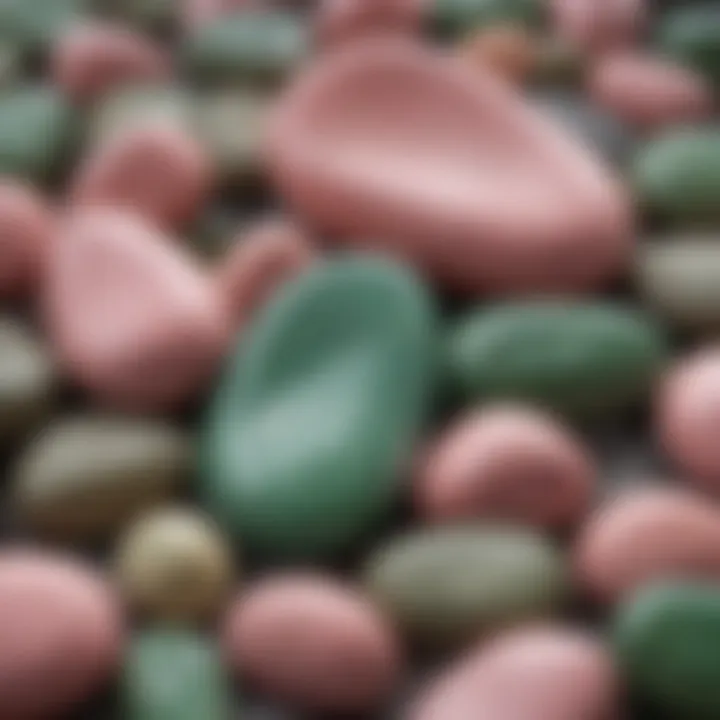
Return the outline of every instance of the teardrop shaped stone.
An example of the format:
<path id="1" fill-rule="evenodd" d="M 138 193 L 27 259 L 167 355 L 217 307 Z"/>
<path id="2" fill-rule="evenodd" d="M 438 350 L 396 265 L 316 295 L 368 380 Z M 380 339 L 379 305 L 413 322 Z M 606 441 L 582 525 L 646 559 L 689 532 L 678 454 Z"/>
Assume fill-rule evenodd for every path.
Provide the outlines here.
<path id="1" fill-rule="evenodd" d="M 397 38 L 367 38 L 320 59 L 281 100 L 270 133 L 268 163 L 278 189 L 303 220 L 338 243 L 381 250 L 404 257 L 452 290 L 472 294 L 491 292 L 572 291 L 590 288 L 611 278 L 629 261 L 631 238 L 627 200 L 621 188 L 596 159 L 546 119 L 529 109 L 519 96 L 494 75 Z"/>
<path id="2" fill-rule="evenodd" d="M 123 410 L 164 411 L 184 404 L 208 383 L 228 341 L 228 318 L 212 282 L 176 244 L 138 216 L 120 210 L 99 208 L 76 211 L 65 223 L 51 253 L 44 311 L 55 351 L 73 378 L 102 402 Z"/>
<path id="3" fill-rule="evenodd" d="M 203 432 L 201 464 L 201 490 L 206 506 L 250 552 L 268 556 L 314 558 L 329 556 L 348 547 L 383 517 L 397 495 L 400 471 L 425 412 L 435 348 L 433 311 L 423 288 L 404 268 L 373 258 L 351 258 L 321 264 L 285 287 L 259 316 L 231 359 L 209 409 Z"/>

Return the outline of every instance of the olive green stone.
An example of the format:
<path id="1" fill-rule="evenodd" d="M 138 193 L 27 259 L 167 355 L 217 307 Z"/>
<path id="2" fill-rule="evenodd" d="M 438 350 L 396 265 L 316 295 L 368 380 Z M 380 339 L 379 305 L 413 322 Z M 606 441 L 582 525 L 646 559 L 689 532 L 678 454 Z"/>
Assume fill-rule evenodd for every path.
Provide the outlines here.
<path id="1" fill-rule="evenodd" d="M 201 26 L 187 39 L 181 52 L 187 70 L 195 79 L 213 84 L 248 80 L 277 81 L 292 73 L 305 58 L 309 50 L 309 38 L 307 26 L 297 15 L 281 11 L 254 11 L 244 10 Z"/>
<path id="2" fill-rule="evenodd" d="M 720 124 L 701 128 L 681 128 L 670 131 L 649 142 L 642 148 L 635 161 L 634 176 L 635 186 L 640 201 L 654 214 L 677 225 L 690 225 L 717 226 L 720 222 Z"/>
<path id="3" fill-rule="evenodd" d="M 133 638 L 129 645 L 123 668 L 120 693 L 124 720 L 231 720 L 231 692 L 218 649 L 210 640 L 189 632 L 157 629 L 143 632 Z"/>
<path id="4" fill-rule="evenodd" d="M 433 310 L 422 284 L 405 268 L 382 259 L 353 257 L 324 263 L 288 285 L 269 303 L 241 341 L 212 400 L 203 431 L 201 493 L 207 507 L 250 552 L 274 558 L 320 559 L 343 550 L 368 532 L 385 515 L 398 494 L 402 468 L 424 417 L 430 390 L 435 347 Z"/>
<path id="5" fill-rule="evenodd" d="M 222 183 L 228 186 L 243 186 L 256 180 L 261 173 L 261 163 L 262 145 L 272 98 L 252 90 L 237 89 L 220 91 L 199 98 L 196 108 L 196 118 L 197 132 L 200 139 L 207 147 L 217 169 Z"/>
<path id="6" fill-rule="evenodd" d="M 72 158 L 78 133 L 78 119 L 74 111 L 65 99 L 51 88 L 42 86 L 29 86 L 0 94 L 0 174 L 19 177 L 32 181 L 45 183 L 56 179 Z"/>
<path id="7" fill-rule="evenodd" d="M 619 610 L 615 628 L 616 653 L 620 671 L 631 692 L 652 706 L 662 710 L 662 717 L 668 720 L 716 720 L 720 715 L 720 585 L 684 583 L 680 582 L 649 587 L 642 590 Z"/>
<path id="8" fill-rule="evenodd" d="M 370 593 L 406 633 L 421 644 L 433 647 L 471 643 L 481 634 L 524 620 L 547 617 L 560 609 L 566 597 L 567 583 L 565 561 L 552 544 L 539 534 L 527 529 L 479 523 L 474 525 L 434 528 L 418 530 L 393 540 L 371 558 L 365 574 L 365 583 Z"/>
<path id="9" fill-rule="evenodd" d="M 90 140 L 92 144 L 102 143 L 120 131 L 124 131 L 150 123 L 175 123 L 185 128 L 193 128 L 193 101 L 188 92 L 178 86 L 150 84 L 124 87 L 106 96 L 93 111 L 89 129 Z"/>
<path id="10" fill-rule="evenodd" d="M 175 493 L 189 474 L 193 462 L 191 442 L 182 432 L 161 422 L 89 415 L 56 420 L 21 454 L 15 475 L 15 499 L 19 515 L 39 533 L 64 540 L 91 541 L 109 537 L 140 511 Z"/>
<path id="11" fill-rule="evenodd" d="M 720 331 L 720 236 L 709 235 L 689 237 L 670 237 L 644 243 L 638 250 L 636 265 L 636 280 L 641 299 L 661 316 L 680 328 L 701 331 Z"/>
<path id="12" fill-rule="evenodd" d="M 54 365 L 46 349 L 31 332 L 14 318 L 4 317 L 0 319 L 0 443 L 6 444 L 21 438 L 42 424 L 52 411 L 57 381 Z"/>
<path id="13" fill-rule="evenodd" d="M 647 314 L 622 304 L 609 301 L 538 300 L 510 301 L 480 308 L 460 319 L 448 335 L 446 360 L 449 378 L 459 394 L 470 400 L 506 399 L 532 402 L 576 416 L 591 416 L 622 410 L 642 400 L 650 388 L 666 357 L 666 339 L 661 329 Z"/>
<path id="14" fill-rule="evenodd" d="M 720 83 L 720 7 L 715 3 L 698 4 L 694 2 L 674 9 L 665 14 L 659 24 L 657 39 L 660 50 L 681 63 L 700 72 L 715 83 Z"/>
<path id="15" fill-rule="evenodd" d="M 515 22 L 537 27 L 543 21 L 545 14 L 545 0 L 430 0 L 430 22 L 437 32 L 444 36 L 462 36 L 479 27 L 496 23 Z"/>

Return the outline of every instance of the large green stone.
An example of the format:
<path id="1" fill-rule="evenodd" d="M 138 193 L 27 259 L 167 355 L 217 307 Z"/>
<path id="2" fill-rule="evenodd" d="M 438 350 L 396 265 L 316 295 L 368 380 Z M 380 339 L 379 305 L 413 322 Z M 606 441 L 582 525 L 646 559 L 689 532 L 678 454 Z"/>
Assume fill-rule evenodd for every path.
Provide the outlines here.
<path id="1" fill-rule="evenodd" d="M 474 525 L 417 530 L 394 540 L 371 557 L 364 581 L 370 593 L 409 637 L 426 646 L 442 647 L 471 643 L 481 634 L 524 620 L 546 617 L 560 608 L 566 596 L 566 572 L 564 559 L 551 543 L 531 530 L 507 526 L 478 523 Z"/>
<path id="2" fill-rule="evenodd" d="M 208 509 L 251 551 L 265 556 L 315 558 L 329 556 L 352 544 L 385 515 L 397 495 L 401 468 L 422 421 L 430 389 L 435 348 L 433 309 L 423 287 L 405 268 L 377 258 L 354 258 L 326 262 L 285 288 L 265 310 L 241 342 L 212 401 L 203 432 L 201 491 Z"/>
<path id="3" fill-rule="evenodd" d="M 657 39 L 660 50 L 682 63 L 700 72 L 715 83 L 720 83 L 720 6 L 716 3 L 697 4 L 689 2 L 668 12 L 662 19 L 659 25 Z"/>
<path id="4" fill-rule="evenodd" d="M 620 609 L 615 630 L 619 668 L 632 693 L 651 706 L 662 710 L 662 717 L 668 720 L 716 720 L 720 715 L 720 585 L 676 583 L 646 588 Z"/>
<path id="5" fill-rule="evenodd" d="M 590 416 L 623 409 L 643 399 L 663 364 L 666 352 L 664 333 L 650 318 L 640 311 L 608 301 L 547 300 L 509 301 L 473 311 L 459 321 L 449 334 L 446 359 L 449 378 L 459 394 L 469 400 L 509 399 L 532 402 L 576 416 Z"/>
<path id="6" fill-rule="evenodd" d="M 532 26 L 540 25 L 545 15 L 545 0 L 430 0 L 430 22 L 437 32 L 445 36 L 462 36 L 476 28 L 495 23 L 516 22 Z"/>
<path id="7" fill-rule="evenodd" d="M 71 159 L 77 138 L 78 127 L 76 114 L 63 97 L 49 87 L 31 86 L 5 92 L 0 95 L 0 174 L 20 177 L 31 181 L 44 183 L 55 179 Z"/>
<path id="8" fill-rule="evenodd" d="M 720 124 L 698 128 L 682 128 L 669 131 L 646 144 L 635 160 L 634 179 L 637 193 L 642 204 L 660 218 L 674 222 L 677 226 L 689 225 L 720 226 Z"/>
<path id="9" fill-rule="evenodd" d="M 244 10 L 202 26 L 188 37 L 182 50 L 182 54 L 186 69 L 195 79 L 212 84 L 248 80 L 276 81 L 293 72 L 304 59 L 309 49 L 309 37 L 306 23 L 294 14 L 281 11 L 252 11 Z"/>
<path id="10" fill-rule="evenodd" d="M 127 720 L 228 720 L 232 717 L 230 689 L 219 654 L 214 644 L 202 637 L 189 632 L 166 630 L 144 631 L 133 639 L 128 648 L 123 670 L 121 689 L 122 717 Z"/>

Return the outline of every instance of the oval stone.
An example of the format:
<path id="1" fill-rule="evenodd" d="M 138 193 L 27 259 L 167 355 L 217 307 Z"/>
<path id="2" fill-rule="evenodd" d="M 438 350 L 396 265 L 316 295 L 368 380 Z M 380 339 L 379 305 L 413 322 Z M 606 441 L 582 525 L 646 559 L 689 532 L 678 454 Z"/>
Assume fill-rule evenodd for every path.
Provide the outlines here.
<path id="1" fill-rule="evenodd" d="M 444 36 L 461 36 L 481 26 L 503 22 L 514 22 L 535 26 L 541 23 L 544 17 L 544 0 L 428 0 L 426 12 L 429 16 L 430 22 L 437 32 Z"/>
<path id="2" fill-rule="evenodd" d="M 689 583 L 673 582 L 645 588 L 620 608 L 615 625 L 615 642 L 619 668 L 631 692 L 650 706 L 663 711 L 662 717 L 690 720 L 710 720 L 720 715 L 720 652 L 714 640 L 720 633 L 720 583 Z"/>
<path id="3" fill-rule="evenodd" d="M 465 294 L 581 291 L 601 284 L 618 274 L 629 258 L 632 237 L 626 194 L 598 160 L 525 103 L 516 92 L 489 70 L 474 67 L 405 39 L 374 36 L 351 44 L 324 56 L 281 99 L 269 133 L 268 166 L 280 194 L 312 229 L 340 244 L 393 253 L 414 264 L 447 289 Z"/>
<path id="4" fill-rule="evenodd" d="M 104 687 L 119 664 L 123 635 L 121 617 L 110 589 L 94 571 L 75 560 L 63 556 L 26 549 L 5 550 L 0 553 L 0 632 L 3 640 L 0 650 L 0 716 L 17 720 L 64 717 Z"/>
<path id="5" fill-rule="evenodd" d="M 618 684 L 611 655 L 599 640 L 574 628 L 549 625 L 535 629 L 522 629 L 504 633 L 454 665 L 426 690 L 408 715 L 411 720 L 473 720 L 481 718 L 524 720 L 573 720 L 618 717 L 619 701 Z"/>
<path id="6" fill-rule="evenodd" d="M 188 36 L 181 51 L 185 66 L 190 75 L 199 81 L 212 84 L 250 80 L 269 82 L 279 81 L 295 69 L 298 64 L 303 61 L 309 49 L 309 39 L 306 25 L 294 14 L 277 10 L 241 10 L 232 14 L 219 17 L 216 21 L 201 26 Z"/>
<path id="7" fill-rule="evenodd" d="M 370 593 L 409 638 L 424 646 L 437 649 L 471 643 L 480 636 L 515 623 L 546 617 L 558 611 L 565 601 L 567 586 L 564 559 L 556 548 L 540 534 L 518 527 L 477 523 L 452 527 L 418 530 L 397 538 L 371 556 L 365 575 L 365 583 Z"/>
<path id="8" fill-rule="evenodd" d="M 720 82 L 720 9 L 715 2 L 701 3 L 684 3 L 676 8 L 671 9 L 662 16 L 656 34 L 657 45 L 664 53 L 704 75 L 716 85 Z"/>
<path id="9" fill-rule="evenodd" d="M 0 174 L 19 177 L 38 183 L 46 183 L 57 179 L 58 175 L 63 172 L 72 155 L 77 135 L 77 120 L 75 112 L 64 98 L 50 87 L 29 85 L 11 89 L 0 95 Z"/>
<path id="10" fill-rule="evenodd" d="M 205 423 L 201 471 L 201 493 L 209 510 L 252 552 L 274 556 L 316 558 L 333 554 L 353 543 L 383 517 L 398 493 L 400 468 L 424 416 L 435 350 L 434 314 L 424 288 L 403 268 L 376 258 L 353 258 L 324 263 L 290 284 L 262 312 L 234 354 L 211 403 Z"/>
<path id="11" fill-rule="evenodd" d="M 720 236 L 708 235 L 678 236 L 652 239 L 641 246 L 637 255 L 635 276 L 638 289 L 643 301 L 665 319 L 680 328 L 693 331 L 713 333 L 720 329 Z"/>
<path id="12" fill-rule="evenodd" d="M 101 402 L 118 409 L 145 412 L 164 412 L 186 404 L 211 380 L 229 339 L 229 319 L 211 280 L 175 242 L 138 216 L 113 208 L 76 210 L 65 222 L 50 258 L 44 309 L 53 349 L 71 376 Z"/>
<path id="13" fill-rule="evenodd" d="M 716 224 L 720 216 L 720 125 L 715 124 L 696 128 L 681 127 L 667 132 L 648 142 L 638 154 L 635 161 L 634 182 L 640 202 L 659 217 L 679 225 Z"/>
<path id="14" fill-rule="evenodd" d="M 26 437 L 29 433 L 42 425 L 53 409 L 58 382 L 55 367 L 46 348 L 34 334 L 13 316 L 0 317 L 0 444 L 12 445 Z"/>
<path id="15" fill-rule="evenodd" d="M 608 301 L 578 302 L 547 299 L 531 301 L 517 301 L 481 307 L 459 320 L 451 330 L 447 343 L 447 367 L 450 381 L 462 396 L 482 400 L 496 398 L 528 401 L 576 416 L 594 416 L 621 411 L 645 399 L 666 358 L 666 338 L 660 327 L 647 315 L 628 306 Z"/>
<path id="16" fill-rule="evenodd" d="M 126 653 L 120 689 L 120 700 L 125 720 L 227 720 L 231 717 L 233 705 L 229 680 L 226 675 L 220 653 L 213 642 L 202 635 L 171 629 L 156 629 L 141 632 L 132 639 Z"/>
<path id="17" fill-rule="evenodd" d="M 19 460 L 14 477 L 14 498 L 19 516 L 35 531 L 45 536 L 78 541 L 106 539 L 122 527 L 137 513 L 177 492 L 190 474 L 193 458 L 191 442 L 183 433 L 171 426 L 151 421 L 87 415 L 61 419 L 48 426 L 24 451 Z"/>

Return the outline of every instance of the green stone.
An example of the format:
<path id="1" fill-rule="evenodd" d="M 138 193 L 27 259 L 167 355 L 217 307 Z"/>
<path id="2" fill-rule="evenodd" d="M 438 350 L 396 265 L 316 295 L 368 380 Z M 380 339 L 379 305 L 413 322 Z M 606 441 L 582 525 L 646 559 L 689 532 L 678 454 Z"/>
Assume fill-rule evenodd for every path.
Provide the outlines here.
<path id="1" fill-rule="evenodd" d="M 120 694 L 124 720 L 228 720 L 232 719 L 230 686 L 217 648 L 210 640 L 190 632 L 157 629 L 143 632 L 132 639 L 126 654 L 122 675 Z"/>
<path id="2" fill-rule="evenodd" d="M 479 523 L 474 525 L 421 529 L 395 539 L 371 558 L 365 574 L 365 584 L 371 594 L 408 636 L 424 646 L 443 647 L 472 643 L 479 635 L 525 620 L 551 616 L 563 606 L 567 589 L 566 565 L 564 559 L 552 544 L 539 534 L 527 529 Z"/>
<path id="3" fill-rule="evenodd" d="M 261 174 L 262 144 L 272 98 L 253 90 L 233 89 L 217 91 L 199 98 L 196 108 L 196 123 L 198 136 L 208 149 L 218 171 L 221 183 L 226 186 L 242 187 L 257 180 Z"/>
<path id="4" fill-rule="evenodd" d="M 688 3 L 666 13 L 660 22 L 657 34 L 657 43 L 661 51 L 685 65 L 698 71 L 715 83 L 720 83 L 720 7 L 717 3 L 697 4 Z"/>
<path id="5" fill-rule="evenodd" d="M 528 301 L 511 301 L 481 307 L 459 320 L 449 333 L 446 358 L 449 380 L 459 394 L 469 401 L 500 399 L 527 401 L 575 416 L 590 416 L 620 411 L 644 399 L 666 357 L 665 335 L 649 316 L 628 306 L 610 301 L 569 301 L 550 299 Z"/>
<path id="6" fill-rule="evenodd" d="M 455 37 L 464 35 L 479 27 L 500 23 L 514 22 L 531 26 L 536 26 L 543 22 L 545 14 L 545 0 L 430 0 L 430 21 L 435 30 L 443 36 Z"/>
<path id="7" fill-rule="evenodd" d="M 662 717 L 668 720 L 716 720 L 720 715 L 720 585 L 685 583 L 670 583 L 645 588 L 620 608 L 615 627 L 616 653 L 620 671 L 631 692 L 649 705 L 662 710 Z"/>
<path id="8" fill-rule="evenodd" d="M 264 81 L 277 81 L 292 73 L 305 58 L 309 50 L 309 38 L 307 24 L 294 14 L 280 11 L 251 11 L 245 10 L 201 26 L 187 38 L 181 52 L 186 69 L 195 79 L 207 83 L 233 83 L 250 79 Z"/>
<path id="9" fill-rule="evenodd" d="M 275 558 L 325 558 L 353 544 L 385 516 L 397 496 L 402 477 L 401 470 L 423 420 L 430 391 L 436 350 L 434 312 L 424 288 L 406 268 L 378 258 L 353 257 L 328 261 L 286 286 L 266 307 L 240 343 L 211 402 L 203 431 L 201 494 L 209 510 L 252 553 Z"/>
<path id="10" fill-rule="evenodd" d="M 635 161 L 634 182 L 640 202 L 655 215 L 676 225 L 691 225 L 716 226 L 720 223 L 720 124 L 699 128 L 681 128 L 669 131 L 649 142 L 642 148 Z"/>
<path id="11" fill-rule="evenodd" d="M 0 174 L 19 177 L 31 181 L 43 183 L 55 180 L 72 158 L 78 135 L 78 119 L 74 111 L 65 99 L 49 87 L 31 86 L 0 93 Z"/>

